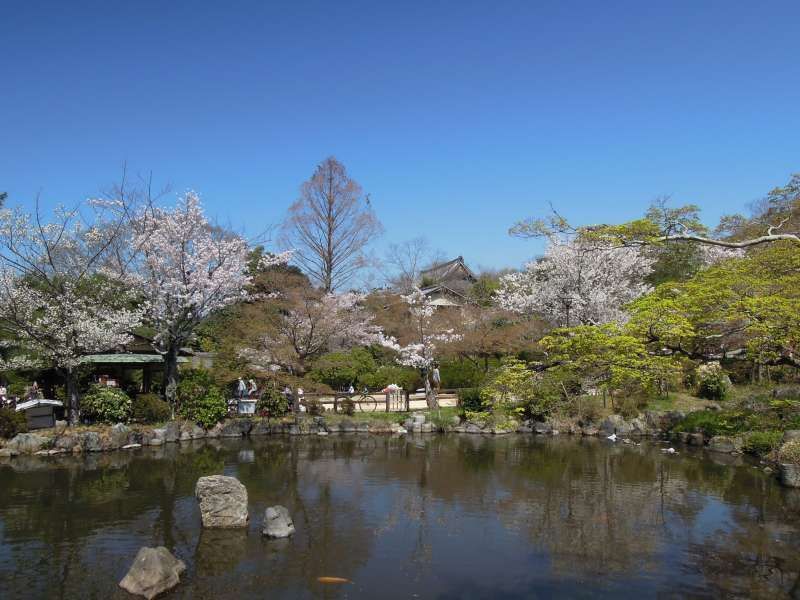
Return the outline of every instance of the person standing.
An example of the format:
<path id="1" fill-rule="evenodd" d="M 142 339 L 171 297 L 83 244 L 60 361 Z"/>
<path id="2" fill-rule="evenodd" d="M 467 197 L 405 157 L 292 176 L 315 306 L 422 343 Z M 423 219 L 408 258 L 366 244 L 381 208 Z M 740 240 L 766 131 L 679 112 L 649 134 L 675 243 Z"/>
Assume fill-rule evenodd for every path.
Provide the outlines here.
<path id="1" fill-rule="evenodd" d="M 247 387 L 242 377 L 240 375 L 237 382 L 237 398 L 240 400 L 244 398 L 246 394 Z"/>
<path id="2" fill-rule="evenodd" d="M 253 398 L 257 396 L 258 387 L 254 379 L 250 378 L 248 383 L 249 385 L 248 393 L 250 398 Z"/>
<path id="3" fill-rule="evenodd" d="M 437 395 L 438 395 L 441 385 L 441 379 L 439 370 L 438 363 L 435 363 L 431 374 L 431 378 L 433 387 Z"/>

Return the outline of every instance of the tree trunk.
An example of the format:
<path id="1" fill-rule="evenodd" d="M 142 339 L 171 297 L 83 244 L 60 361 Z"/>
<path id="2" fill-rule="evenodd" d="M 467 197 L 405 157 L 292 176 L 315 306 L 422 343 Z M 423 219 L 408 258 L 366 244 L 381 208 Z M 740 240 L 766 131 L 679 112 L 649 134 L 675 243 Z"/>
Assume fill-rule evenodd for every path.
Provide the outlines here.
<path id="1" fill-rule="evenodd" d="M 173 419 L 176 411 L 176 396 L 178 381 L 178 357 L 179 349 L 177 345 L 170 345 L 163 357 L 164 365 L 163 390 L 165 398 L 171 407 Z"/>
<path id="2" fill-rule="evenodd" d="M 429 409 L 433 410 L 437 410 L 439 407 L 438 399 L 435 392 L 430 383 L 427 368 L 423 368 L 423 374 L 425 389 L 426 402 Z"/>
<path id="3" fill-rule="evenodd" d="M 65 375 L 65 381 L 67 405 L 67 418 L 70 426 L 75 426 L 79 424 L 79 400 L 77 375 L 73 368 L 67 368 Z"/>

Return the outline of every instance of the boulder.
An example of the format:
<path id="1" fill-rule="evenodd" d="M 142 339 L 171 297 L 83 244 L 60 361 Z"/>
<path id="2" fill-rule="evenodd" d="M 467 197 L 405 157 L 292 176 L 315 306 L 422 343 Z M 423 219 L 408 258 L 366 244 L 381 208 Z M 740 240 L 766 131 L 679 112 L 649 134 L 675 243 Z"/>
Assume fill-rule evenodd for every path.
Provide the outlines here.
<path id="1" fill-rule="evenodd" d="M 166 435 L 166 428 L 153 428 L 150 432 L 145 434 L 143 442 L 147 441 L 147 445 L 154 446 L 160 446 L 165 443 Z"/>
<path id="2" fill-rule="evenodd" d="M 203 527 L 214 528 L 229 528 L 246 527 L 248 519 L 248 497 L 246 487 L 235 478 L 219 475 L 200 477 L 196 483 L 195 496 L 199 502 Z"/>
<path id="3" fill-rule="evenodd" d="M 606 435 L 610 435 L 615 433 L 619 435 L 627 435 L 631 434 L 633 430 L 633 426 L 620 415 L 613 414 L 604 419 L 600 426 L 601 432 Z"/>
<path id="4" fill-rule="evenodd" d="M 218 423 L 211 428 L 207 430 L 206 435 L 207 438 L 213 438 L 211 439 L 219 438 L 224 427 L 223 423 Z"/>
<path id="5" fill-rule="evenodd" d="M 727 436 L 714 436 L 709 440 L 708 449 L 713 452 L 724 453 L 731 453 L 740 451 L 742 446 L 742 441 L 738 438 Z"/>
<path id="6" fill-rule="evenodd" d="M 687 444 L 695 446 L 703 446 L 705 442 L 705 437 L 703 433 L 692 433 L 688 435 Z"/>
<path id="7" fill-rule="evenodd" d="M 553 430 L 552 424 L 548 422 L 535 422 L 533 425 L 533 429 L 535 433 L 540 434 L 551 434 Z"/>
<path id="8" fill-rule="evenodd" d="M 518 433 L 531 433 L 534 431 L 533 426 L 531 421 L 525 421 L 519 425 L 516 431 Z"/>
<path id="9" fill-rule="evenodd" d="M 198 425 L 188 421 L 181 424 L 179 440 L 186 441 L 205 438 L 206 434 L 205 430 Z"/>
<path id="10" fill-rule="evenodd" d="M 481 427 L 474 423 L 468 422 L 465 427 L 465 433 L 474 434 L 480 434 L 484 432 Z"/>
<path id="11" fill-rule="evenodd" d="M 800 430 L 794 429 L 796 430 L 785 430 L 782 439 L 782 444 L 795 440 L 800 440 Z"/>
<path id="12" fill-rule="evenodd" d="M 585 436 L 595 436 L 599 435 L 600 431 L 596 426 L 589 424 L 584 426 L 583 426 L 581 430 L 581 434 Z"/>
<path id="13" fill-rule="evenodd" d="M 177 442 L 180 438 L 181 430 L 181 424 L 176 421 L 170 421 L 165 425 L 164 430 L 164 442 L 169 443 Z"/>
<path id="14" fill-rule="evenodd" d="M 131 594 L 142 596 L 149 600 L 179 584 L 181 574 L 185 571 L 186 567 L 182 561 L 176 558 L 164 547 L 143 547 L 139 551 L 131 567 L 125 576 L 118 585 Z"/>
<path id="15" fill-rule="evenodd" d="M 68 425 L 67 421 L 63 420 L 55 420 L 54 430 L 57 435 L 61 435 L 65 432 Z"/>
<path id="16" fill-rule="evenodd" d="M 285 538 L 291 536 L 295 531 L 292 519 L 287 508 L 278 505 L 266 508 L 264 519 L 264 525 L 262 531 L 262 535 L 272 538 Z"/>
<path id="17" fill-rule="evenodd" d="M 132 430 L 126 425 L 122 423 L 118 423 L 110 428 L 108 444 L 111 448 L 121 448 L 129 443 L 129 437 Z"/>
<path id="18" fill-rule="evenodd" d="M 407 418 L 402 424 L 405 429 L 411 431 L 413 428 L 414 421 L 410 418 Z"/>
<path id="19" fill-rule="evenodd" d="M 33 454 L 41 450 L 47 446 L 50 441 L 49 438 L 33 433 L 20 433 L 10 440 L 5 447 L 9 452 L 20 454 Z"/>
<path id="20" fill-rule="evenodd" d="M 362 433 L 369 433 L 370 429 L 370 425 L 369 422 L 360 422 L 356 424 L 356 428 L 357 432 Z"/>
<path id="21" fill-rule="evenodd" d="M 774 399 L 779 400 L 787 400 L 800 399 L 800 385 L 782 385 L 774 389 L 772 393 Z"/>
<path id="22" fill-rule="evenodd" d="M 420 425 L 426 422 L 426 418 L 424 414 L 420 413 L 416 413 L 412 414 L 411 419 L 413 424 L 420 424 Z"/>
<path id="23" fill-rule="evenodd" d="M 224 423 L 220 433 L 220 437 L 231 438 L 242 437 L 248 435 L 253 425 L 252 421 L 249 419 L 243 418 L 245 419 L 234 419 L 227 421 Z"/>
<path id="24" fill-rule="evenodd" d="M 343 419 L 339 424 L 339 428 L 340 432 L 345 433 L 352 433 L 357 431 L 356 426 L 354 422 L 348 419 Z"/>
<path id="25" fill-rule="evenodd" d="M 55 440 L 54 447 L 56 449 L 65 452 L 74 452 L 76 447 L 80 448 L 80 441 L 77 436 L 68 434 L 66 435 L 62 435 Z"/>
<path id="26" fill-rule="evenodd" d="M 639 436 L 649 436 L 651 429 L 648 425 L 645 417 L 641 416 L 637 416 L 637 417 L 631 420 L 630 425 L 632 429 L 631 434 Z"/>
<path id="27" fill-rule="evenodd" d="M 800 465 L 791 463 L 781 463 L 779 466 L 779 476 L 782 484 L 788 487 L 800 488 Z"/>
<path id="28" fill-rule="evenodd" d="M 262 420 L 255 421 L 250 431 L 250 436 L 262 436 L 271 434 L 271 429 L 269 421 L 266 419 L 260 419 Z"/>
<path id="29" fill-rule="evenodd" d="M 81 449 L 86 452 L 99 452 L 103 450 L 102 445 L 103 441 L 100 435 L 96 432 L 88 431 L 90 432 L 83 432 L 80 436 L 81 444 Z"/>
<path id="30" fill-rule="evenodd" d="M 434 428 L 433 424 L 429 422 L 426 422 L 421 424 L 421 433 L 432 433 L 434 432 Z"/>

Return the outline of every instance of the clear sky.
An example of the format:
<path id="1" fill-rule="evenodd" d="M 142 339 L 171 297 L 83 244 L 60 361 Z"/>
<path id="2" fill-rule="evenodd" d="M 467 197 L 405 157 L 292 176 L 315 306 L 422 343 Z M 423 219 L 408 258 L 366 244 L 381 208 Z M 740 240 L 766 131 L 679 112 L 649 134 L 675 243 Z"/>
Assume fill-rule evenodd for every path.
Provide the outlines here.
<path id="1" fill-rule="evenodd" d="M 369 193 L 387 232 L 378 246 L 424 234 L 449 255 L 462 254 L 473 267 L 517 266 L 540 250 L 537 244 L 509 238 L 506 230 L 518 218 L 544 213 L 550 201 L 575 222 L 610 222 L 635 217 L 657 196 L 671 193 L 676 203 L 698 202 L 711 223 L 722 213 L 737 211 L 800 169 L 800 87 L 797 24 L 800 20 L 800 2 L 641 2 L 311 2 L 3 1 L 0 5 L 0 190 L 9 191 L 12 203 L 29 204 L 39 190 L 47 203 L 72 202 L 93 195 L 120 175 L 122 163 L 178 190 L 198 189 L 210 213 L 252 235 L 279 221 L 302 183 L 325 156 L 336 155 Z"/>

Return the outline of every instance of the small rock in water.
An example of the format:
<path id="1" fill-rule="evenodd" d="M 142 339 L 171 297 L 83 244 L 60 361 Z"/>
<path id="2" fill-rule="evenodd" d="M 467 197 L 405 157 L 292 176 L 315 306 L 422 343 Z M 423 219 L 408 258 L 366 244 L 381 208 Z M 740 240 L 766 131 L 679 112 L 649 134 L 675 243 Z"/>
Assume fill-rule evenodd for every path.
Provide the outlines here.
<path id="1" fill-rule="evenodd" d="M 291 536 L 295 531 L 292 519 L 287 508 L 279 505 L 267 508 L 265 512 L 264 525 L 262 532 L 263 535 L 272 538 L 285 538 Z"/>
<path id="2" fill-rule="evenodd" d="M 164 547 L 141 547 L 131 567 L 125 577 L 120 581 L 119 586 L 132 594 L 142 596 L 149 600 L 179 584 L 181 574 L 185 571 L 186 567 L 182 561 L 176 558 Z"/>

